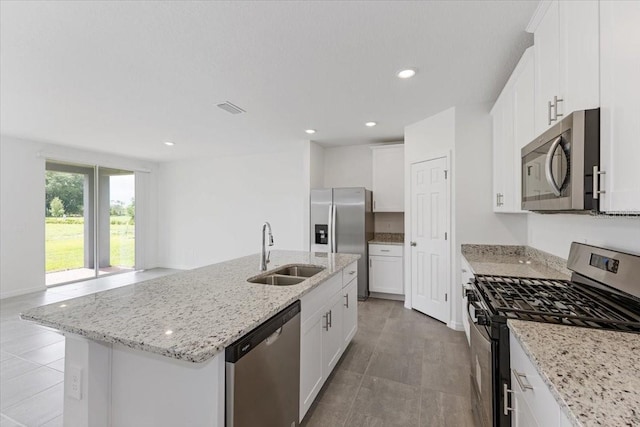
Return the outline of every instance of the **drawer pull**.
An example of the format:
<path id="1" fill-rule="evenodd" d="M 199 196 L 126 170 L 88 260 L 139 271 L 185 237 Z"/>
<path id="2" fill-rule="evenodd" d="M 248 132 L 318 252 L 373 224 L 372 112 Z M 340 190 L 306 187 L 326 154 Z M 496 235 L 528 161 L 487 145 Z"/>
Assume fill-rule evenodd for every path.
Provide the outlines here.
<path id="1" fill-rule="evenodd" d="M 384 252 L 390 252 L 390 250 L 386 249 L 382 249 L 379 251 Z"/>
<path id="2" fill-rule="evenodd" d="M 353 275 L 357 272 L 355 271 L 351 271 L 347 274 L 352 275 Z"/>
<path id="3" fill-rule="evenodd" d="M 508 406 L 508 394 L 513 392 L 513 390 L 508 389 L 508 386 L 505 382 L 503 385 L 503 413 L 506 417 L 507 416 L 509 415 L 509 411 L 514 411 L 515 408 L 511 407 Z"/>
<path id="4" fill-rule="evenodd" d="M 518 384 L 524 393 L 527 389 L 532 390 L 533 390 L 533 388 L 529 382 L 526 376 L 526 374 L 518 372 L 517 370 L 513 369 L 512 370 L 512 371 Z"/>

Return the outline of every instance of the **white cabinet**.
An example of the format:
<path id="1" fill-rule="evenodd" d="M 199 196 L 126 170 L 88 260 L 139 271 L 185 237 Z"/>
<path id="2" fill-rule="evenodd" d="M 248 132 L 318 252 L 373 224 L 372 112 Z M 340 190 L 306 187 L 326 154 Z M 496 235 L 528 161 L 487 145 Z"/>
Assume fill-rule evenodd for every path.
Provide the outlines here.
<path id="1" fill-rule="evenodd" d="M 606 212 L 631 212 L 640 213 L 640 35 L 640 1 L 601 1 L 600 6 L 600 15 L 601 131 L 601 170 L 606 173 L 600 176 L 600 190 L 605 192 L 600 195 L 600 210 Z"/>
<path id="2" fill-rule="evenodd" d="M 372 147 L 373 161 L 373 180 L 372 184 L 373 188 L 373 212 L 404 212 L 404 144 L 396 144 L 384 146 Z"/>
<path id="3" fill-rule="evenodd" d="M 313 403 L 319 392 L 357 331 L 357 262 L 346 267 L 341 274 L 335 275 L 301 298 L 300 384 L 300 422 Z"/>
<path id="4" fill-rule="evenodd" d="M 511 391 L 512 423 L 518 427 L 540 426 L 549 427 L 562 427 L 570 425 L 567 417 L 563 412 L 546 384 L 516 338 L 511 333 L 510 341 Z"/>
<path id="5" fill-rule="evenodd" d="M 343 327 L 343 345 L 345 348 L 351 341 L 357 331 L 358 308 L 357 291 L 357 281 L 355 278 L 345 287 L 344 287 L 342 292 L 344 300 L 344 305 L 342 317 Z"/>
<path id="6" fill-rule="evenodd" d="M 534 57 L 533 48 L 529 48 L 525 52 L 516 67 L 491 111 L 493 122 L 493 212 L 516 213 L 521 213 L 521 148 L 534 139 Z"/>
<path id="7" fill-rule="evenodd" d="M 598 108 L 600 101 L 598 86 L 599 76 L 598 62 L 599 55 L 598 2 L 590 0 L 541 2 L 527 31 L 534 32 L 535 68 L 535 134 L 539 135 L 563 117 L 576 110 Z"/>
<path id="8" fill-rule="evenodd" d="M 404 295 L 403 276 L 403 247 L 399 245 L 369 244 L 369 290 L 373 292 Z"/>

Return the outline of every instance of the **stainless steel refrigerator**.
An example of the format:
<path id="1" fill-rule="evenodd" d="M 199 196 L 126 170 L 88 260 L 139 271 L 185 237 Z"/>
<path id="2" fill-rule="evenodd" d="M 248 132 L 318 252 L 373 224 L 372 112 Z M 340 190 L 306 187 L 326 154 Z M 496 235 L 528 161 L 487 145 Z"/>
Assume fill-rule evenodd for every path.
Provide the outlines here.
<path id="1" fill-rule="evenodd" d="M 314 252 L 361 254 L 361 257 L 358 262 L 358 299 L 363 300 L 369 296 L 368 283 L 368 241 L 372 239 L 374 227 L 372 208 L 372 192 L 361 187 L 359 188 L 341 188 L 315 189 L 311 190 L 310 205 L 310 250 Z"/>

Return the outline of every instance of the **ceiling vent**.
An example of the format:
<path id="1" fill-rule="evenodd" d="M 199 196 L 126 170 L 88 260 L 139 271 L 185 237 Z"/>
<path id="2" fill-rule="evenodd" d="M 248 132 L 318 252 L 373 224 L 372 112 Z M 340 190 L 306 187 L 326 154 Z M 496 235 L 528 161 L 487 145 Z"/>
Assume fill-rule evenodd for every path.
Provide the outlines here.
<path id="1" fill-rule="evenodd" d="M 239 107 L 228 101 L 216 105 L 220 108 L 232 114 L 240 114 L 246 112 L 246 111 Z"/>

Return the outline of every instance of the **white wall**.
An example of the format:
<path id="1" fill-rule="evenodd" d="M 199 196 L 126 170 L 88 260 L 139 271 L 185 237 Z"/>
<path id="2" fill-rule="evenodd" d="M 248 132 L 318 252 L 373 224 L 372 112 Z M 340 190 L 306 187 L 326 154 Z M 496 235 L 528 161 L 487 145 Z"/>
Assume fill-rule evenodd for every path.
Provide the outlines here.
<path id="1" fill-rule="evenodd" d="M 374 214 L 374 229 L 376 233 L 404 233 L 404 213 L 400 212 L 379 212 Z"/>
<path id="2" fill-rule="evenodd" d="M 528 245 L 566 259 L 568 258 L 569 248 L 572 241 L 610 248 L 633 253 L 640 254 L 640 217 L 613 217 L 567 214 L 543 214 L 529 213 L 528 218 Z"/>
<path id="3" fill-rule="evenodd" d="M 0 298 L 13 296 L 45 289 L 45 229 L 44 225 L 45 175 L 45 158 L 84 164 L 97 165 L 133 170 L 149 170 L 148 177 L 136 181 L 138 193 L 146 195 L 137 200 L 136 230 L 138 242 L 151 242 L 135 253 L 142 258 L 135 261 L 138 268 L 148 268 L 156 266 L 155 246 L 151 237 L 156 230 L 155 213 L 155 197 L 153 190 L 156 163 L 151 162 L 26 140 L 0 135 Z"/>
<path id="4" fill-rule="evenodd" d="M 269 221 L 272 226 L 275 244 L 274 249 L 307 250 L 306 238 L 308 234 L 309 166 L 310 147 L 308 142 L 290 144 L 287 150 L 273 153 L 217 158 L 201 158 L 160 164 L 159 183 L 159 243 L 161 264 L 166 267 L 181 268 L 193 268 L 259 252 L 261 243 L 261 228 L 264 221 Z"/>
<path id="5" fill-rule="evenodd" d="M 339 187 L 364 187 L 370 190 L 372 189 L 372 152 L 369 145 L 352 145 L 354 146 L 334 147 L 326 147 L 324 150 L 324 188 Z"/>
<path id="6" fill-rule="evenodd" d="M 310 188 L 324 188 L 325 166 L 325 149 L 321 146 L 314 142 L 310 142 Z"/>

